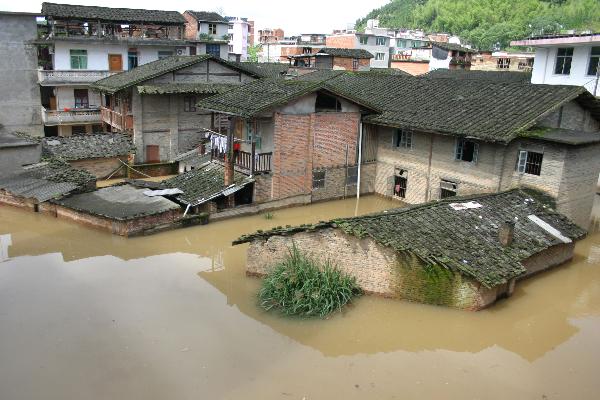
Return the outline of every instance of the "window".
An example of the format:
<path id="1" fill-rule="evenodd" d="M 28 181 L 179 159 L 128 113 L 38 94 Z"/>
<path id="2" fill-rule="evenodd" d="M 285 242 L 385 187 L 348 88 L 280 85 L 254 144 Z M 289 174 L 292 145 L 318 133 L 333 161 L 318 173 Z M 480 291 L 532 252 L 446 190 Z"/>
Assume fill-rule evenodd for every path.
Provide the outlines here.
<path id="1" fill-rule="evenodd" d="M 341 111 L 341 104 L 339 100 L 335 97 L 318 91 L 315 104 L 315 112 L 337 111 Z"/>
<path id="2" fill-rule="evenodd" d="M 455 159 L 463 161 L 477 163 L 479 144 L 470 140 L 462 139 L 458 139 L 456 143 Z"/>
<path id="3" fill-rule="evenodd" d="M 385 53 L 379 52 L 378 51 L 375 55 L 375 60 L 384 60 L 385 58 Z"/>
<path id="4" fill-rule="evenodd" d="M 376 45 L 381 46 L 385 46 L 386 44 L 386 37 L 376 37 Z"/>
<path id="5" fill-rule="evenodd" d="M 206 54 L 212 55 L 213 57 L 220 58 L 220 45 L 218 44 L 206 44 Z"/>
<path id="6" fill-rule="evenodd" d="M 87 89 L 74 89 L 74 107 L 77 108 L 89 108 L 89 104 L 88 91 Z"/>
<path id="7" fill-rule="evenodd" d="M 399 148 L 403 148 L 412 149 L 412 145 L 413 135 L 412 131 L 409 131 L 401 129 L 397 129 L 394 133 L 393 143 L 394 147 Z"/>
<path id="8" fill-rule="evenodd" d="M 587 75 L 596 75 L 597 73 L 600 62 L 600 46 L 596 46 L 591 48 L 591 52 L 590 57 L 588 68 Z"/>
<path id="9" fill-rule="evenodd" d="M 194 96 L 185 96 L 183 100 L 184 100 L 184 112 L 195 112 L 196 110 L 196 97 Z"/>
<path id="10" fill-rule="evenodd" d="M 457 183 L 448 180 L 442 179 L 440 183 L 440 198 L 442 199 L 450 197 L 453 197 L 457 195 Z"/>
<path id="11" fill-rule="evenodd" d="M 363 45 L 367 45 L 368 43 L 368 36 L 359 36 L 359 43 Z"/>
<path id="12" fill-rule="evenodd" d="M 262 146 L 262 139 L 259 132 L 257 128 L 257 122 L 253 121 L 247 121 L 246 124 L 246 140 L 250 142 L 254 141 L 255 145 L 255 149 L 260 150 Z"/>
<path id="13" fill-rule="evenodd" d="M 74 135 L 78 135 L 85 134 L 87 133 L 85 125 L 73 125 L 71 128 L 71 134 Z"/>
<path id="14" fill-rule="evenodd" d="M 532 58 L 528 58 L 530 59 L 525 59 L 519 60 L 518 65 L 518 69 L 521 70 L 528 70 L 532 68 L 533 67 L 534 59 Z"/>
<path id="15" fill-rule="evenodd" d="M 349 186 L 356 185 L 358 180 L 358 166 L 352 166 L 347 168 L 346 177 L 346 186 Z"/>
<path id="16" fill-rule="evenodd" d="M 312 184 L 313 189 L 325 188 L 325 182 L 326 172 L 327 171 L 323 170 L 321 171 L 313 171 L 313 186 Z"/>
<path id="17" fill-rule="evenodd" d="M 160 149 L 158 145 L 147 145 L 146 148 L 146 162 L 149 163 L 156 163 L 160 162 Z"/>
<path id="18" fill-rule="evenodd" d="M 173 56 L 173 52 L 171 51 L 158 51 L 158 59 L 160 60 Z"/>
<path id="19" fill-rule="evenodd" d="M 355 72 L 358 68 L 359 66 L 359 60 L 355 58 L 353 58 L 352 61 L 352 68 Z"/>
<path id="20" fill-rule="evenodd" d="M 135 51 L 128 51 L 128 70 L 130 70 L 137 67 L 138 65 L 138 56 L 137 51 L 133 50 Z"/>
<path id="21" fill-rule="evenodd" d="M 228 47 L 228 51 L 229 53 L 233 53 L 234 49 L 234 46 L 233 45 L 229 45 Z"/>
<path id="22" fill-rule="evenodd" d="M 208 33 L 212 35 L 216 35 L 217 33 L 217 25 L 213 23 L 209 23 L 208 26 Z"/>
<path id="23" fill-rule="evenodd" d="M 555 74 L 569 75 L 572 61 L 573 53 L 573 48 L 558 48 L 557 53 L 557 57 L 555 69 Z"/>
<path id="24" fill-rule="evenodd" d="M 406 198 L 407 182 L 407 171 L 400 169 L 394 177 L 394 187 L 393 192 L 394 196 L 402 198 Z"/>
<path id="25" fill-rule="evenodd" d="M 527 151 L 519 151 L 517 166 L 518 173 L 530 174 L 539 176 L 541 173 L 541 167 L 542 163 L 543 155 L 542 153 Z"/>
<path id="26" fill-rule="evenodd" d="M 509 69 L 510 67 L 510 58 L 498 58 L 497 61 L 497 68 L 500 69 Z"/>
<path id="27" fill-rule="evenodd" d="M 87 50 L 70 50 L 70 57 L 71 69 L 87 69 Z"/>

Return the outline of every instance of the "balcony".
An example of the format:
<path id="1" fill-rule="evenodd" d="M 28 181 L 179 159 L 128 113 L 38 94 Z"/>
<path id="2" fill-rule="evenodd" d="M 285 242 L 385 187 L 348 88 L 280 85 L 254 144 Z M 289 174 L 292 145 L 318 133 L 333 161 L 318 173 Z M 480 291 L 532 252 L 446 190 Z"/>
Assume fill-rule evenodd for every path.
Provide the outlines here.
<path id="1" fill-rule="evenodd" d="M 76 85 L 86 85 L 107 77 L 119 72 L 121 71 L 84 70 L 38 70 L 38 80 L 41 86 L 47 86 Z"/>
<path id="2" fill-rule="evenodd" d="M 131 131 L 133 130 L 133 115 L 124 115 L 116 111 L 103 107 L 102 106 L 100 111 L 101 115 L 101 121 L 109 125 L 114 129 L 120 132 Z"/>
<path id="3" fill-rule="evenodd" d="M 253 161 L 252 153 L 241 151 L 234 151 L 234 166 L 243 172 L 252 174 L 259 173 L 266 173 L 271 171 L 272 153 L 256 153 Z M 226 153 L 220 151 L 216 148 L 211 150 L 211 159 L 225 162 L 226 157 Z"/>
<path id="4" fill-rule="evenodd" d="M 93 123 L 94 124 L 99 124 L 101 120 L 100 108 L 88 109 L 48 110 L 42 106 L 42 118 L 44 125 L 49 126 L 64 125 L 87 124 Z"/>

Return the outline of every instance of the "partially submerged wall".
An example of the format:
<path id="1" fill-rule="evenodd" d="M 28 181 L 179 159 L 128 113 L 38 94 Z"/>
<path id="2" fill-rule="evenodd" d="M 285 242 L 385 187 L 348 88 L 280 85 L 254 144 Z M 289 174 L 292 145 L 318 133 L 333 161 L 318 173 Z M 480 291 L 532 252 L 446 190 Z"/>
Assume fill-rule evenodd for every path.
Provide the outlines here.
<path id="1" fill-rule="evenodd" d="M 438 266 L 425 266 L 420 260 L 407 254 L 400 256 L 392 249 L 378 244 L 370 238 L 359 239 L 336 229 L 325 229 L 320 231 L 298 233 L 292 236 L 274 236 L 265 241 L 256 241 L 250 244 L 248 251 L 247 273 L 251 275 L 265 275 L 276 263 L 284 258 L 294 244 L 302 251 L 319 260 L 331 260 L 344 272 L 356 278 L 360 287 L 367 293 L 425 303 L 449 306 L 462 309 L 475 310 L 482 309 L 493 302 L 508 289 L 487 289 L 477 282 Z"/>

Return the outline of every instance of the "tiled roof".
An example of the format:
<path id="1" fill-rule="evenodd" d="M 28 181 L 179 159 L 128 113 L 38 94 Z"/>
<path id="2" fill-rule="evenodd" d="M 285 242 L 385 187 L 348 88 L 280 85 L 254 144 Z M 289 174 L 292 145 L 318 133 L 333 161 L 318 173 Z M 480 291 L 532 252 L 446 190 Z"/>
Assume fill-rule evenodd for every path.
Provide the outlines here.
<path id="1" fill-rule="evenodd" d="M 564 236 L 573 240 L 584 237 L 585 232 L 565 217 L 553 210 L 551 201 L 538 193 L 513 190 L 501 193 L 448 199 L 371 215 L 323 222 L 313 225 L 284 228 L 242 236 L 234 244 L 266 239 L 275 235 L 289 235 L 296 232 L 311 231 L 328 228 L 338 228 L 359 238 L 370 237 L 378 243 L 400 252 L 407 252 L 416 256 L 426 264 L 435 264 L 472 278 L 489 288 L 502 284 L 527 272 L 521 262 L 527 258 L 555 245 L 565 243 L 529 219 L 530 214 L 536 216 L 560 232 Z M 498 229 L 506 220 L 515 222 L 514 242 L 505 248 L 499 243 Z M 470 201 L 476 202 L 482 207 L 457 210 L 451 207 L 451 203 L 464 203 Z"/>
<path id="2" fill-rule="evenodd" d="M 113 93 L 160 76 L 169 72 L 179 70 L 210 59 L 235 70 L 241 71 L 250 75 L 254 76 L 255 74 L 245 69 L 241 68 L 238 64 L 204 54 L 205 55 L 187 56 L 173 56 L 169 57 L 142 65 L 130 70 L 119 73 L 97 81 L 90 86 L 93 89 L 103 92 Z"/>
<path id="3" fill-rule="evenodd" d="M 364 121 L 382 125 L 474 138 L 494 142 L 508 143 L 532 126 L 544 115 L 575 99 L 586 106 L 596 118 L 600 120 L 600 100 L 595 99 L 584 87 L 557 85 L 537 85 L 476 79 L 425 79 L 413 77 L 366 74 L 360 73 L 345 73 L 327 81 L 327 85 L 332 86 L 342 92 L 351 93 L 384 111 L 380 114 L 367 116 Z"/>
<path id="4" fill-rule="evenodd" d="M 72 192 L 84 189 L 96 180 L 92 174 L 84 170 L 72 168 L 69 164 L 64 161 L 53 159 L 50 161 L 30 166 L 14 172 L 0 179 L 0 189 L 3 189 L 15 195 L 27 198 L 33 198 L 41 202 L 60 197 Z"/>
<path id="5" fill-rule="evenodd" d="M 579 131 L 557 128 L 539 128 L 537 129 L 533 129 L 525 132 L 520 136 L 524 137 L 564 144 L 575 145 L 580 145 L 591 144 L 600 142 L 600 132 L 589 132 Z"/>
<path id="6" fill-rule="evenodd" d="M 338 91 L 335 87 L 331 87 L 320 81 L 313 82 L 309 81 L 276 79 L 263 78 L 249 83 L 227 92 L 204 99 L 199 102 L 198 106 L 205 109 L 247 117 L 251 117 L 289 102 L 314 91 L 325 90 L 370 109 L 375 109 L 371 104 L 355 96 L 349 91 Z"/>
<path id="7" fill-rule="evenodd" d="M 10 133 L 0 132 L 0 148 L 20 147 L 27 146 L 32 146 L 39 145 L 40 141 L 39 138 L 33 137 L 23 133 Z"/>
<path id="8" fill-rule="evenodd" d="M 322 54 L 326 54 L 335 57 L 357 58 L 360 59 L 369 59 L 375 57 L 371 53 L 366 50 L 362 49 L 333 48 L 325 47 L 320 49 L 318 53 Z"/>
<path id="9" fill-rule="evenodd" d="M 459 69 L 453 70 L 442 68 L 440 68 L 419 76 L 420 79 L 428 78 L 433 79 L 451 78 L 456 79 L 470 79 L 487 80 L 497 82 L 511 82 L 530 83 L 531 79 L 531 73 L 527 72 L 507 71 L 494 71 L 472 70 L 467 70 Z"/>
<path id="10" fill-rule="evenodd" d="M 204 22 L 212 22 L 229 23 L 224 17 L 219 14 L 215 12 L 200 11 L 186 10 L 186 12 L 193 16 L 197 21 Z"/>
<path id="11" fill-rule="evenodd" d="M 116 8 L 62 4 L 44 2 L 42 5 L 42 15 L 56 19 L 69 19 L 111 21 L 146 23 L 175 24 L 181 24 L 185 23 L 185 18 L 177 11 L 150 10 L 142 9 Z"/>
<path id="12" fill-rule="evenodd" d="M 66 207 L 89 214 L 96 215 L 116 220 L 128 220 L 151 215 L 159 214 L 167 211 L 179 209 L 179 205 L 161 196 L 148 197 L 142 193 L 148 189 L 140 189 L 127 184 L 102 188 L 92 192 L 74 195 L 54 202 Z"/>
<path id="13" fill-rule="evenodd" d="M 476 50 L 462 46 L 462 45 L 452 43 L 444 42 L 431 42 L 431 45 L 448 51 L 457 51 L 469 53 L 474 53 L 477 51 Z"/>
<path id="14" fill-rule="evenodd" d="M 185 204 L 189 204 L 195 206 L 230 192 L 229 194 L 234 192 L 253 182 L 253 178 L 237 171 L 234 172 L 234 184 L 227 187 L 224 184 L 224 166 L 217 162 L 210 162 L 185 173 L 161 182 L 160 188 L 176 188 L 181 190 L 185 193 L 176 196 L 177 200 Z"/>
<path id="15" fill-rule="evenodd" d="M 145 94 L 149 95 L 154 94 L 215 94 L 224 92 L 238 86 L 234 84 L 214 83 L 202 82 L 204 83 L 175 83 L 153 84 L 143 85 L 137 86 L 138 92 L 141 94 Z"/>
<path id="16" fill-rule="evenodd" d="M 253 72 L 257 75 L 261 77 L 277 78 L 283 75 L 287 72 L 289 68 L 289 64 L 285 63 L 265 62 L 241 62 L 237 64 L 242 68 Z"/>
<path id="17" fill-rule="evenodd" d="M 68 137 L 49 137 L 43 139 L 42 154 L 45 157 L 52 157 L 61 158 L 65 160 L 76 160 L 96 158 L 111 158 L 121 156 L 125 156 L 136 151 L 129 137 L 130 136 L 116 133 L 117 134 L 105 134 L 75 135 Z"/>

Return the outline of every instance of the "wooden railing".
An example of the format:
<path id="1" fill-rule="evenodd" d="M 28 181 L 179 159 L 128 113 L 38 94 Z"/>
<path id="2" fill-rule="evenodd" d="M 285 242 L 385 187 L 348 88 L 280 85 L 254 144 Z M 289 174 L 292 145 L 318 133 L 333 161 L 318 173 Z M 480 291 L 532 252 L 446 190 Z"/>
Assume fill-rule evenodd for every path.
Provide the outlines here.
<path id="1" fill-rule="evenodd" d="M 133 116 L 129 115 L 124 115 L 116 111 L 107 108 L 102 106 L 101 111 L 101 121 L 120 131 L 133 131 Z"/>
<path id="2" fill-rule="evenodd" d="M 250 172 L 251 173 L 256 173 L 271 172 L 271 167 L 272 153 L 256 153 L 253 161 L 252 153 L 241 151 L 234 151 L 234 165 Z M 219 149 L 211 149 L 211 158 L 225 161 L 226 152 L 220 152 Z"/>

